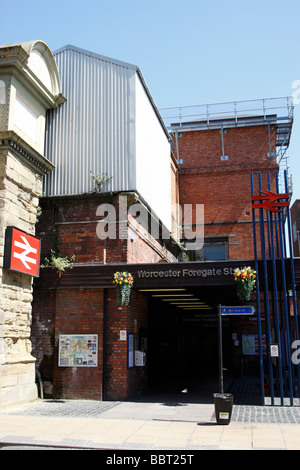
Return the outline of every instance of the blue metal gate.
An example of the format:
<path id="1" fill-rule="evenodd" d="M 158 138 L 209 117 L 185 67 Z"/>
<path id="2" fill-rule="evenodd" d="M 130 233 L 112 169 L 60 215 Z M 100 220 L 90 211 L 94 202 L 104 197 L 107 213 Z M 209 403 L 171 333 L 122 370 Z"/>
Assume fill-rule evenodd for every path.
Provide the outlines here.
<path id="1" fill-rule="evenodd" d="M 258 180 L 255 185 L 253 172 L 251 176 L 252 212 L 255 265 L 257 273 L 256 293 L 258 325 L 260 375 L 262 404 L 265 405 L 265 389 L 264 384 L 268 382 L 271 405 L 275 405 L 275 397 L 280 397 L 280 405 L 286 404 L 284 398 L 289 397 L 290 405 L 294 406 L 294 397 L 298 396 L 299 386 L 299 364 L 294 364 L 292 360 L 293 341 L 298 339 L 298 323 L 294 266 L 289 200 L 287 172 L 285 171 L 284 175 L 285 183 L 285 194 L 279 194 L 278 171 L 275 175 L 276 194 L 271 191 L 271 175 L 268 171 L 268 189 L 262 189 L 262 179 L 260 171 L 256 176 Z M 267 340 L 267 356 L 263 356 L 262 337 L 263 327 Z M 270 346 L 275 343 L 280 354 L 274 359 L 270 352 Z M 262 261 L 263 271 L 259 276 L 258 261 L 259 256 Z M 258 187 L 259 194 L 255 195 L 255 187 Z M 287 277 L 290 281 L 290 286 L 287 285 Z M 264 315 L 264 322 L 262 322 L 262 311 Z M 290 274 L 286 270 L 290 268 Z M 258 253 L 260 248 L 260 257 Z"/>

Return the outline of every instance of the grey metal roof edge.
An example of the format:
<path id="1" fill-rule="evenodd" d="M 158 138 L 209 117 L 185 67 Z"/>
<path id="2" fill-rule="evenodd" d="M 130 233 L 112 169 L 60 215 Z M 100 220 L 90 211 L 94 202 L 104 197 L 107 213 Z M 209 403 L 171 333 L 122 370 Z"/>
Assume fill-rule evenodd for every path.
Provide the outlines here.
<path id="1" fill-rule="evenodd" d="M 69 44 L 67 45 L 62 47 L 54 51 L 53 53 L 54 57 L 57 54 L 66 50 L 71 50 L 91 57 L 102 60 L 106 62 L 107 62 L 125 67 L 133 70 L 137 70 L 138 67 L 135 65 L 106 56 L 97 53 Z"/>

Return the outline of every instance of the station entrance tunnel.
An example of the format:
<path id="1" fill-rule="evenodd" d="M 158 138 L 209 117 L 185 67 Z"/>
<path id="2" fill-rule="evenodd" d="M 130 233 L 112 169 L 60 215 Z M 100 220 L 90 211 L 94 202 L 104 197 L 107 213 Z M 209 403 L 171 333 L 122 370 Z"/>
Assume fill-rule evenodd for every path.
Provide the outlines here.
<path id="1" fill-rule="evenodd" d="M 236 297 L 234 289 L 229 286 L 206 286 L 192 288 L 153 290 L 149 293 L 149 326 L 147 359 L 148 371 L 148 384 L 149 390 L 153 390 L 172 393 L 177 392 L 189 392 L 191 398 L 191 393 L 208 393 L 211 400 L 211 393 L 217 392 L 219 373 L 218 311 L 218 305 L 236 305 Z M 232 356 L 233 348 L 231 318 L 222 318 L 222 330 L 224 379 L 232 374 L 233 360 Z"/>

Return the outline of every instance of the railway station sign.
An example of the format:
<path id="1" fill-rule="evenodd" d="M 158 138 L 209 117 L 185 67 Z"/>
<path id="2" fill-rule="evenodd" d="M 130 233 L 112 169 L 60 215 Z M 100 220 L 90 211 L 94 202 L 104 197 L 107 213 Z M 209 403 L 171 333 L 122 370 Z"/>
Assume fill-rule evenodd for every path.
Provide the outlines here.
<path id="1" fill-rule="evenodd" d="M 6 227 L 5 239 L 4 268 L 22 273 L 28 274 L 34 277 L 39 277 L 40 261 L 40 250 L 41 244 L 40 239 L 12 226 Z"/>
<path id="2" fill-rule="evenodd" d="M 260 196 L 252 196 L 252 209 L 256 208 L 265 209 L 269 211 L 276 212 L 280 212 L 282 207 L 288 207 L 289 203 L 290 195 L 286 193 L 287 194 L 277 194 L 267 190 L 260 190 Z"/>

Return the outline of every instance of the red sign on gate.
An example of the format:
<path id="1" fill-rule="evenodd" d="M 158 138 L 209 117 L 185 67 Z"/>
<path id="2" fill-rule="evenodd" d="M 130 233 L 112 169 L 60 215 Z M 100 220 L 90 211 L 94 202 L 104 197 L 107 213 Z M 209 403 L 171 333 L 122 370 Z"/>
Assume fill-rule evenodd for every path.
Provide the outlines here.
<path id="1" fill-rule="evenodd" d="M 4 268 L 28 274 L 34 277 L 39 277 L 40 259 L 40 248 L 41 244 L 40 239 L 14 227 L 10 226 L 6 229 L 5 241 Z"/>
<path id="2" fill-rule="evenodd" d="M 280 207 L 289 207 L 289 194 L 277 194 L 267 190 L 260 190 L 260 196 L 252 196 L 252 208 L 260 208 L 268 210 L 274 212 L 280 212 Z"/>

